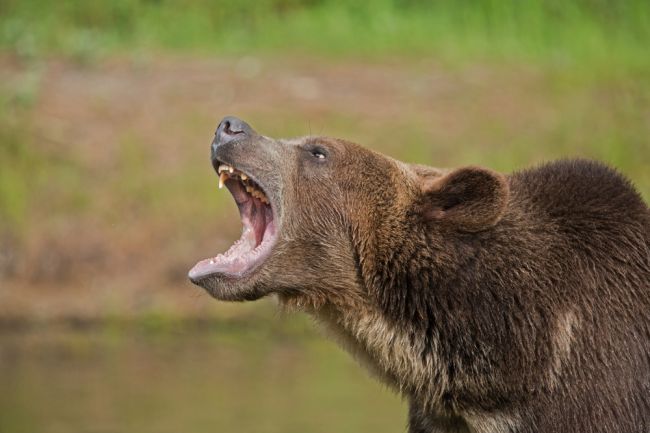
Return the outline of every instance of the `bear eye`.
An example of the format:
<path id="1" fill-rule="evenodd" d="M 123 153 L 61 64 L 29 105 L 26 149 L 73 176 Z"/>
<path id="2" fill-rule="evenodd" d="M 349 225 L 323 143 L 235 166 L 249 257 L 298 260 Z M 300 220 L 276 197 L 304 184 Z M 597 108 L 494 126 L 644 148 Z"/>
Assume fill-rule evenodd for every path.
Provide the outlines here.
<path id="1" fill-rule="evenodd" d="M 314 148 L 309 151 L 313 157 L 318 158 L 316 159 L 322 160 L 326 159 L 327 156 L 325 151 L 321 148 L 317 147 L 315 148 Z"/>

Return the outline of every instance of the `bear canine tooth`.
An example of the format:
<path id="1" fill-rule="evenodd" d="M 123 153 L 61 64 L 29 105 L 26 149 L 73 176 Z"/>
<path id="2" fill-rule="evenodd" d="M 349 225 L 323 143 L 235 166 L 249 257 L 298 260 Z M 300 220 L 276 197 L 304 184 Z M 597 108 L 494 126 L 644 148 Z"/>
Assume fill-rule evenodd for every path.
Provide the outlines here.
<path id="1" fill-rule="evenodd" d="M 248 178 L 248 176 L 246 174 L 242 173 L 241 172 L 240 177 L 243 180 L 247 180 Z"/>
<path id="2" fill-rule="evenodd" d="M 226 172 L 222 172 L 219 176 L 219 189 L 223 188 L 225 182 L 229 177 L 227 173 Z"/>

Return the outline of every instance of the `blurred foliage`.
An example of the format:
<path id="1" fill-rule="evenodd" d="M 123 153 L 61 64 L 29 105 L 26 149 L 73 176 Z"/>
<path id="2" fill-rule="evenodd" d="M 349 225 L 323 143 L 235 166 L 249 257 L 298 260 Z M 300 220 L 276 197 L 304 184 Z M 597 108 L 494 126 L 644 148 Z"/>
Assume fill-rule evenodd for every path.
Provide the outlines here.
<path id="1" fill-rule="evenodd" d="M 72 156 L 61 152 L 54 152 L 42 145 L 42 140 L 50 140 L 38 134 L 32 120 L 33 106 L 37 101 L 40 94 L 42 67 L 40 62 L 28 61 L 25 66 L 25 70 L 12 81 L 0 83 L 0 236 L 9 229 L 13 236 L 21 236 L 28 228 L 29 221 L 26 217 L 35 201 L 42 199 L 44 191 L 51 190 L 51 186 L 58 183 L 67 187 L 60 190 L 63 194 L 57 194 L 56 201 L 60 209 L 77 210 L 84 200 L 83 191 L 78 187 L 82 182 L 80 176 L 80 169 L 72 160 Z"/>
<path id="2" fill-rule="evenodd" d="M 21 225 L 28 204 L 37 181 L 36 177 L 26 173 L 37 172 L 42 161 L 38 154 L 30 147 L 30 138 L 25 133 L 29 126 L 28 108 L 33 101 L 36 90 L 33 75 L 27 74 L 25 82 L 16 84 L 12 93 L 0 92 L 0 236 L 4 227 Z"/>
<path id="3" fill-rule="evenodd" d="M 0 5 L 0 45 L 22 55 L 31 55 L 35 52 L 64 54 L 83 61 L 113 51 L 147 49 L 188 50 L 220 54 L 250 51 L 325 53 L 330 55 L 401 56 L 431 55 L 451 61 L 475 61 L 479 59 L 520 59 L 563 65 L 603 66 L 630 69 L 647 68 L 650 63 L 650 2 L 643 0 L 610 1 L 606 0 L 465 0 L 443 1 L 405 0 L 376 0 L 365 2 L 345 0 L 220 0 L 216 1 L 146 0 L 121 0 L 106 2 L 76 0 L 56 2 L 40 0 L 1 0 Z"/>

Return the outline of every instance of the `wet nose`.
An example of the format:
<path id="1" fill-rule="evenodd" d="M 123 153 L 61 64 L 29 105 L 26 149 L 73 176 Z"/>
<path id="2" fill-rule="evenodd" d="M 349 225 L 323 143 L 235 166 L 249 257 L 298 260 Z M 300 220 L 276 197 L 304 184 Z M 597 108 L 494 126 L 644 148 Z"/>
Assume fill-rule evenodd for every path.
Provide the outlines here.
<path id="1" fill-rule="evenodd" d="M 215 133 L 215 137 L 212 146 L 214 151 L 219 146 L 225 144 L 234 140 L 238 140 L 257 135 L 257 134 L 251 126 L 244 121 L 234 116 L 228 116 L 223 118 L 218 127 Z"/>

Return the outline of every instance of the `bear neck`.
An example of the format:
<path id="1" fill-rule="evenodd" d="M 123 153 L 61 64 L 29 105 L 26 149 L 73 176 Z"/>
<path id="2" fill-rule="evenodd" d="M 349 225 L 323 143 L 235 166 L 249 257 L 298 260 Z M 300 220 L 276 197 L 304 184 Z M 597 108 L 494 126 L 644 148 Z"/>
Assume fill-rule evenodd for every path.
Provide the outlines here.
<path id="1" fill-rule="evenodd" d="M 505 266 L 489 260 L 491 248 L 512 243 L 513 234 L 526 228 L 518 227 L 518 217 L 507 213 L 496 226 L 479 233 L 452 232 L 448 229 L 414 228 L 419 226 L 407 217 L 402 220 L 381 221 L 385 226 L 356 232 L 374 233 L 374 237 L 356 238 L 357 256 L 365 258 L 357 265 L 368 301 L 348 307 L 339 305 L 324 309 L 317 315 L 340 343 L 372 372 L 409 399 L 423 402 L 425 409 L 441 415 L 454 416 L 469 406 L 458 402 L 473 400 L 483 393 L 490 384 L 484 383 L 465 383 L 461 373 L 457 371 L 452 358 L 459 356 L 456 346 L 462 343 L 462 332 L 449 336 L 449 326 L 442 330 L 441 323 L 455 317 L 457 326 L 462 327 L 457 317 L 472 313 L 471 294 L 458 297 L 459 290 L 474 290 L 487 285 L 496 284 L 494 266 Z M 457 298 L 470 303 L 456 303 Z"/>

